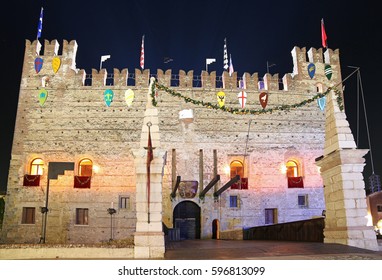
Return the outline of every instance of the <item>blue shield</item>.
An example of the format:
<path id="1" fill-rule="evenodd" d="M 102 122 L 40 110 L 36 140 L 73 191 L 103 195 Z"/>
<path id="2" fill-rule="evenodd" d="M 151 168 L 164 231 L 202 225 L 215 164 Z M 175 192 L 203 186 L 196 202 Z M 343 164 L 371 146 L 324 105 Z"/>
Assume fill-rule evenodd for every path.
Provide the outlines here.
<path id="1" fill-rule="evenodd" d="M 39 57 L 37 57 L 34 62 L 34 67 L 36 71 L 36 73 L 39 73 L 42 68 L 43 64 L 43 59 Z"/>
<path id="2" fill-rule="evenodd" d="M 323 97 L 318 99 L 317 98 L 318 105 L 322 112 L 323 111 L 324 111 L 326 104 L 326 96 Z"/>
<path id="3" fill-rule="evenodd" d="M 311 63 L 308 65 L 308 73 L 311 79 L 314 77 L 316 69 L 315 64 Z"/>
<path id="4" fill-rule="evenodd" d="M 107 89 L 106 91 L 105 89 L 104 96 L 104 100 L 107 106 L 109 107 L 111 103 L 113 100 L 114 93 L 113 92 L 111 89 Z"/>

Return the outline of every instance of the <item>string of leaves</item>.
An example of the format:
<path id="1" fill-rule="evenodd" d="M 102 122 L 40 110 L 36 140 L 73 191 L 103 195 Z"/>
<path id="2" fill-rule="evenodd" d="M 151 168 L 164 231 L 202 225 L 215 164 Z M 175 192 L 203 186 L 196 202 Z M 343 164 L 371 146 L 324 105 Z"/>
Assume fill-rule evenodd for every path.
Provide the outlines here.
<path id="1" fill-rule="evenodd" d="M 290 110 L 302 107 L 315 101 L 316 100 L 325 96 L 332 90 L 336 93 L 336 100 L 341 111 L 343 111 L 344 106 L 343 103 L 343 99 L 340 91 L 335 87 L 329 87 L 325 92 L 317 94 L 310 98 L 294 104 L 290 105 L 281 105 L 266 109 L 247 109 L 227 107 L 223 106 L 221 108 L 218 104 L 214 104 L 210 102 L 206 102 L 202 100 L 196 100 L 189 97 L 184 96 L 184 95 L 156 82 L 152 83 L 151 94 L 152 101 L 152 105 L 156 107 L 157 105 L 156 96 L 156 92 L 155 88 L 164 91 L 172 96 L 180 98 L 184 100 L 184 102 L 189 103 L 196 105 L 202 106 L 209 109 L 219 110 L 233 114 L 246 115 L 257 115 L 276 112 L 279 111 L 290 111 Z"/>

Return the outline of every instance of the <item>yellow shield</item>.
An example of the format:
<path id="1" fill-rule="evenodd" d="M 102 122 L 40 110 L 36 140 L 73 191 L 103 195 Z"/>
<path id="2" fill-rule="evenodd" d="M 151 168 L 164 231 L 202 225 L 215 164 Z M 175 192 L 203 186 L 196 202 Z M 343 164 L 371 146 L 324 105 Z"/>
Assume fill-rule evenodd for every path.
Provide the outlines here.
<path id="1" fill-rule="evenodd" d="M 57 73 L 58 69 L 59 70 L 61 63 L 61 62 L 60 58 L 56 56 L 56 57 L 53 58 L 52 62 L 52 66 L 54 73 Z"/>
<path id="2" fill-rule="evenodd" d="M 222 108 L 225 104 L 225 93 L 221 91 L 217 93 L 217 97 L 218 105 Z"/>
<path id="3" fill-rule="evenodd" d="M 134 93 L 134 91 L 130 89 L 129 89 L 125 91 L 125 100 L 129 108 L 131 106 L 135 96 Z"/>

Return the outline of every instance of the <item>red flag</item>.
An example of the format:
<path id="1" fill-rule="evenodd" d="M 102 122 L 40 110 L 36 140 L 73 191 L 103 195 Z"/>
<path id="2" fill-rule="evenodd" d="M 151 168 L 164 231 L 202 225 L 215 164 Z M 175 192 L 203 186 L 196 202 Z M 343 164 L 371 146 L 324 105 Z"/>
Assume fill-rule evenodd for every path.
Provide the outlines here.
<path id="1" fill-rule="evenodd" d="M 321 29 L 322 41 L 322 45 L 325 49 L 326 48 L 328 47 L 327 40 L 327 36 L 325 30 L 324 21 L 322 18 L 321 23 Z"/>
<path id="2" fill-rule="evenodd" d="M 141 49 L 140 62 L 140 66 L 143 71 L 144 67 L 144 34 L 142 37 Z"/>

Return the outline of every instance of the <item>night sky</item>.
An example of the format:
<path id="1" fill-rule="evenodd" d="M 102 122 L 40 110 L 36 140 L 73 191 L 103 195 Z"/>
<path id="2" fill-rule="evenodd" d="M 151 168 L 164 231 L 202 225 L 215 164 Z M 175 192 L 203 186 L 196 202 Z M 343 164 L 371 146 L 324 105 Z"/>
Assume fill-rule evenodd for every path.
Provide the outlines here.
<path id="1" fill-rule="evenodd" d="M 25 40 L 36 40 L 40 7 L 44 7 L 43 29 L 40 41 L 57 39 L 62 46 L 62 40 L 77 40 L 78 46 L 76 66 L 90 74 L 92 68 L 98 69 L 101 55 L 112 55 L 103 65 L 110 74 L 114 68 L 122 69 L 127 68 L 132 72 L 139 67 L 141 37 L 145 34 L 145 68 L 154 73 L 159 69 L 171 69 L 174 75 L 180 70 L 194 70 L 194 75 L 199 75 L 205 68 L 206 58 L 215 58 L 217 62 L 209 65 L 209 71 L 216 71 L 219 77 L 223 70 L 223 52 L 224 38 L 227 38 L 228 53 L 232 55 L 233 67 L 240 77 L 245 71 L 251 74 L 258 72 L 259 77 L 263 77 L 267 70 L 267 63 L 272 66 L 269 70 L 271 74 L 278 73 L 280 78 L 293 71 L 291 51 L 294 47 L 321 48 L 321 37 L 320 20 L 324 18 L 329 48 L 339 49 L 343 79 L 353 71 L 349 66 L 360 67 L 363 93 L 365 98 L 375 174 L 382 175 L 382 136 L 379 110 L 382 93 L 379 87 L 381 77 L 382 49 L 379 42 L 381 33 L 380 12 L 375 1 L 327 1 L 271 1 L 235 0 L 149 1 L 145 0 L 95 1 L 81 1 L 77 0 L 53 1 L 24 0 L 20 1 L 8 1 L 2 4 L 1 29 L 1 83 L 2 89 L 0 155 L 0 190 L 5 190 L 9 165 L 25 44 Z M 346 81 L 344 94 L 346 111 L 353 134 L 357 139 L 357 78 L 355 74 Z M 359 125 L 359 148 L 369 148 L 364 112 L 361 106 Z M 371 173 L 370 152 L 366 157 L 367 163 L 364 174 L 366 181 Z"/>

